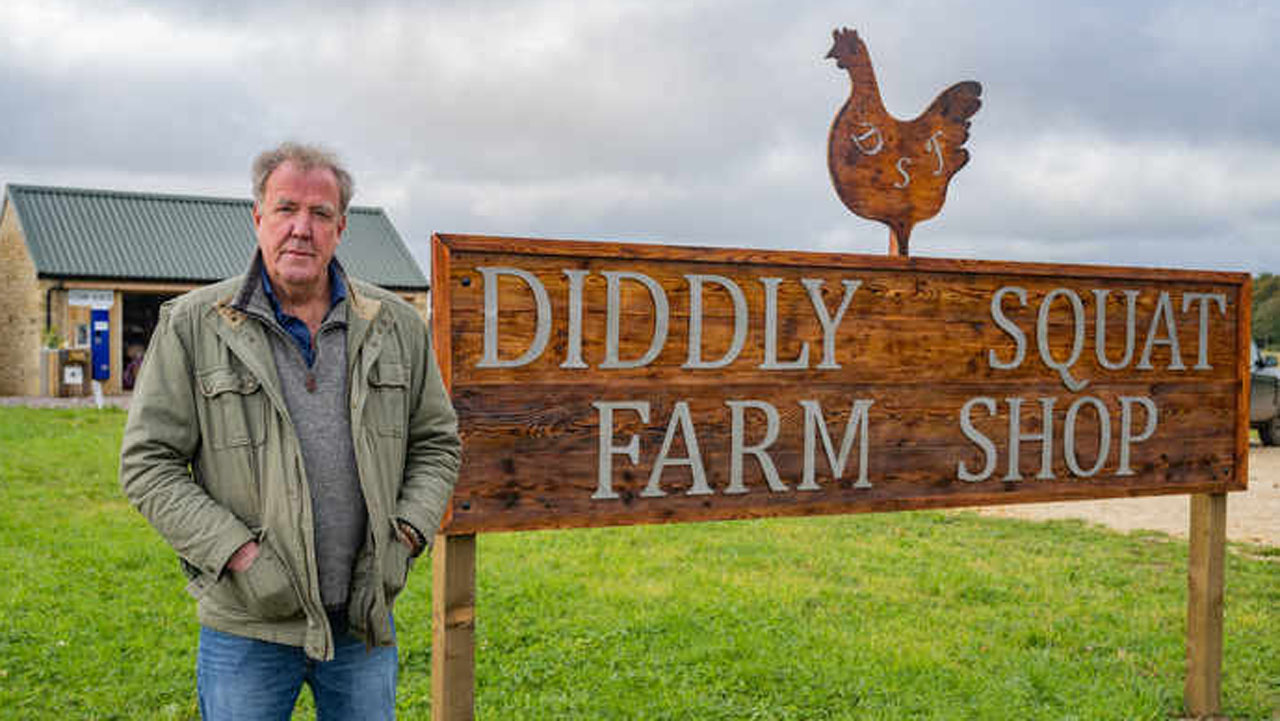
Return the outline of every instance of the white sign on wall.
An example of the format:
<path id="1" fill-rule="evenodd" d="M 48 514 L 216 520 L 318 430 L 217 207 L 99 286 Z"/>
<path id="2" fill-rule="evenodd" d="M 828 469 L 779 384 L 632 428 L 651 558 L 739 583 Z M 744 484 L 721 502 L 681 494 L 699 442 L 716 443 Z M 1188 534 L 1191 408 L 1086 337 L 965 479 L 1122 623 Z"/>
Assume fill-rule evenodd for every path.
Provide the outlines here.
<path id="1" fill-rule="evenodd" d="M 81 366 L 77 365 L 68 365 L 63 367 L 63 383 L 69 385 L 78 385 L 83 383 L 83 370 Z"/>
<path id="2" fill-rule="evenodd" d="M 72 306 L 85 306 L 95 309 L 110 309 L 114 303 L 114 292 L 110 290 L 70 289 L 68 293 L 68 304 Z"/>

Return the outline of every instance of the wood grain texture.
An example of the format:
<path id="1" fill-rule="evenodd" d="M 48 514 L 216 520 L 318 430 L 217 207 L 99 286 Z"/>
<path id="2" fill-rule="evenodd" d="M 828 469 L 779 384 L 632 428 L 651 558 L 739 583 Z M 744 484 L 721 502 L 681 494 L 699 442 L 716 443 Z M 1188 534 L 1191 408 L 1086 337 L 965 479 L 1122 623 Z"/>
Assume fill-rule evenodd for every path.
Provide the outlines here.
<path id="1" fill-rule="evenodd" d="M 464 465 L 444 529 L 449 533 L 869 511 L 1242 489 L 1247 478 L 1248 276 L 1243 274 L 895 258 L 437 235 L 433 275 L 437 350 L 450 380 L 464 440 Z M 746 312 L 741 350 L 724 368 L 688 368 L 692 308 L 690 275 L 728 278 L 739 288 Z M 743 455 L 742 494 L 728 494 L 733 443 L 731 402 L 765 402 L 777 411 L 778 434 L 766 451 L 787 491 L 771 490 L 757 457 Z M 815 434 L 816 451 L 806 456 L 804 402 L 817 402 L 833 444 L 840 446 L 854 400 L 867 400 L 868 488 L 855 486 L 861 437 L 854 440 L 844 475 L 837 479 Z M 518 268 L 532 275 L 546 291 L 549 333 L 544 353 L 519 367 L 482 367 L 487 323 L 496 323 L 497 358 L 514 360 L 531 346 L 539 320 L 535 295 L 523 279 L 494 275 L 497 308 L 486 322 L 484 277 L 478 268 Z M 640 273 L 659 287 L 668 304 L 666 340 L 652 362 L 637 368 L 603 369 L 609 314 L 615 312 L 620 328 L 616 352 L 623 359 L 639 358 L 649 346 L 657 323 L 650 291 L 640 282 L 622 282 L 611 310 L 605 272 Z M 718 360 L 731 351 L 738 314 L 727 289 L 703 284 L 701 358 Z M 570 368 L 568 270 L 583 272 L 580 356 L 585 367 Z M 775 278 L 776 357 L 785 362 L 809 353 L 806 367 L 782 370 L 763 367 L 770 337 L 765 320 L 769 296 L 762 278 Z M 969 413 L 972 428 L 995 447 L 995 469 L 980 483 L 959 479 L 959 468 L 982 469 L 989 454 L 961 425 L 962 409 L 974 399 L 985 399 Z M 637 459 L 613 452 L 607 467 L 618 499 L 591 499 L 600 486 L 600 445 L 621 446 L 635 438 Z M 1142 435 L 1146 413 L 1136 398 L 1148 399 L 1158 409 L 1152 437 L 1128 444 L 1131 475 L 1123 475 L 1120 455 L 1128 405 L 1128 436 Z M 600 439 L 601 402 L 646 403 L 650 422 L 629 409 L 615 412 L 613 438 Z M 845 296 L 845 280 L 857 283 L 840 324 L 826 332 L 804 280 L 819 283 L 818 299 L 831 321 Z M 1009 414 L 1020 403 L 1017 480 L 1008 482 Z M 1052 399 L 1050 478 L 1041 478 L 1043 416 L 1041 399 Z M 744 415 L 741 444 L 763 441 L 766 415 L 755 408 Z M 665 496 L 643 495 L 668 433 L 671 445 L 658 484 Z M 693 439 L 711 494 L 689 495 L 696 483 L 689 459 Z M 1022 289 L 997 303 L 1006 322 L 1018 328 L 1022 341 L 994 321 L 992 299 L 1002 288 Z M 1076 474 L 1067 459 L 1065 430 L 1070 416 L 1074 465 L 1097 473 Z M 679 406 L 687 408 L 694 438 L 670 420 Z M 809 463 L 819 490 L 797 491 Z M 1104 297 L 1105 333 L 1097 333 L 1097 302 Z M 997 367 L 1013 359 L 1021 342 L 1025 358 L 1016 368 Z M 1133 295 L 1134 336 L 1127 333 L 1128 296 Z M 832 367 L 818 367 L 830 344 Z M 1066 372 L 1052 367 L 1077 356 Z"/>
<path id="2" fill-rule="evenodd" d="M 1184 694 L 1185 708 L 1192 718 L 1213 718 L 1221 711 L 1224 582 L 1225 576 L 1226 521 L 1227 498 L 1225 494 L 1215 493 L 1191 496 L 1189 544 L 1187 640 L 1186 652 L 1187 666 Z"/>
<path id="3" fill-rule="evenodd" d="M 437 535 L 432 553 L 433 566 L 432 609 L 433 644 L 432 653 L 432 720 L 437 721 L 469 721 L 474 718 L 475 586 L 476 545 L 474 536 L 460 535 L 447 536 Z"/>
<path id="4" fill-rule="evenodd" d="M 1235 457 L 1236 473 L 1242 479 L 1248 479 L 1250 430 L 1248 423 L 1250 398 L 1252 329 L 1250 317 L 1252 305 L 1252 284 L 1251 279 L 1240 284 L 1238 305 L 1244 310 L 1244 318 L 1237 326 L 1236 348 L 1240 356 L 1239 371 L 1236 379 L 1237 387 L 1237 413 L 1241 421 L 1236 426 L 1236 453 Z"/>
<path id="5" fill-rule="evenodd" d="M 1096 265 L 1043 263 L 920 257 L 899 257 L 806 251 L 775 251 L 754 249 L 698 247 L 674 244 L 651 244 L 539 238 L 436 233 L 432 235 L 433 244 L 442 243 L 452 252 L 480 255 L 491 253 L 506 257 L 525 256 L 540 258 L 643 260 L 740 265 L 764 264 L 791 267 L 860 270 L 888 270 L 972 274 L 1011 274 L 1020 277 L 1046 277 L 1066 280 L 1102 278 L 1161 281 L 1182 281 L 1239 286 L 1248 281 L 1248 274 L 1234 272 Z"/>
<path id="6" fill-rule="evenodd" d="M 452 381 L 452 364 L 448 362 L 453 352 L 453 336 L 452 332 L 453 312 L 452 306 L 448 301 L 448 289 L 451 268 L 449 247 L 446 243 L 432 242 L 432 289 L 445 288 L 444 293 L 432 292 L 432 334 L 433 346 L 445 386 L 450 388 Z"/>

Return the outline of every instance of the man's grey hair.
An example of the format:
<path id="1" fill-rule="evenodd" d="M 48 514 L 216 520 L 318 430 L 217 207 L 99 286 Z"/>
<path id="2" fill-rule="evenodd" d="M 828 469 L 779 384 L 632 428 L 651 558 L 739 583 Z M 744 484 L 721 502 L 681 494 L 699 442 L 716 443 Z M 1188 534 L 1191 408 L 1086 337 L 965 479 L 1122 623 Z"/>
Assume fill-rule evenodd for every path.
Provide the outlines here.
<path id="1" fill-rule="evenodd" d="M 316 145 L 285 141 L 275 148 L 264 151 L 256 157 L 252 166 L 254 200 L 258 205 L 263 201 L 268 178 L 278 167 L 286 162 L 293 162 L 304 171 L 320 168 L 329 170 L 334 174 L 339 188 L 340 202 L 339 212 L 345 214 L 354 193 L 354 179 L 334 153 L 323 147 Z"/>

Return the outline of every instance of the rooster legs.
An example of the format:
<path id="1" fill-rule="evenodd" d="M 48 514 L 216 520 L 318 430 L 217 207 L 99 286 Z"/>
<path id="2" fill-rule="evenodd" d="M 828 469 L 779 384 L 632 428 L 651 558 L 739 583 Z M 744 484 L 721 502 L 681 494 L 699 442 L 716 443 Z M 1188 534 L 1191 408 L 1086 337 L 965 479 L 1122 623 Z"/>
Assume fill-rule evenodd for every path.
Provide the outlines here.
<path id="1" fill-rule="evenodd" d="M 889 248 L 889 255 L 899 257 L 909 257 L 909 242 L 912 225 L 907 223 L 897 222 L 888 223 L 890 231 Z"/>

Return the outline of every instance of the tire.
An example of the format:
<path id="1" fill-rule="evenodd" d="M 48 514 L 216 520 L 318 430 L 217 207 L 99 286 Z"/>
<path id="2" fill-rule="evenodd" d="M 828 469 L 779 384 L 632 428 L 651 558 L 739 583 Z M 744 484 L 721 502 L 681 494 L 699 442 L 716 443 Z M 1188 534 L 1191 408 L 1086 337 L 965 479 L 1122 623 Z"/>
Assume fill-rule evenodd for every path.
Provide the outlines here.
<path id="1" fill-rule="evenodd" d="M 1266 446 L 1273 446 L 1280 442 L 1280 417 L 1274 417 L 1269 420 L 1258 427 L 1259 436 L 1262 443 Z"/>

